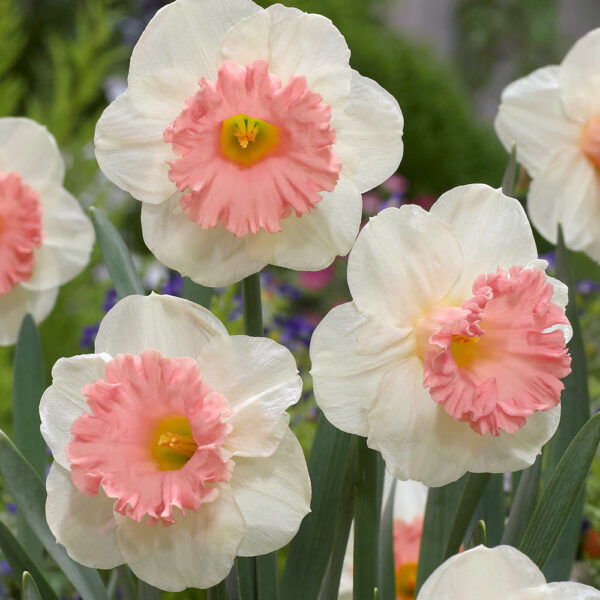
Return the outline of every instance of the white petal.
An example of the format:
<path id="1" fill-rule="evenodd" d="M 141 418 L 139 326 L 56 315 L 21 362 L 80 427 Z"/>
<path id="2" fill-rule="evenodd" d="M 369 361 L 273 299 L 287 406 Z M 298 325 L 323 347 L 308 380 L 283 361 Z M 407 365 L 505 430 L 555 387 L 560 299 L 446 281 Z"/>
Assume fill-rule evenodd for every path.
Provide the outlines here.
<path id="1" fill-rule="evenodd" d="M 396 99 L 374 81 L 353 71 L 352 74 L 350 103 L 343 113 L 336 113 L 332 121 L 336 131 L 336 142 L 334 149 L 341 156 L 345 172 L 349 174 L 362 193 L 377 186 L 393 174 L 399 166 L 403 153 L 402 135 L 404 122 L 402 113 Z"/>
<path id="2" fill-rule="evenodd" d="M 600 177 L 592 165 L 577 147 L 559 152 L 537 176 L 531 183 L 528 198 L 528 211 L 534 225 L 545 238 L 555 244 L 557 237 L 557 225 L 561 223 L 566 244 L 570 249 L 586 251 L 595 260 L 600 261 L 600 230 L 598 226 L 600 222 Z"/>
<path id="3" fill-rule="evenodd" d="M 165 357 L 172 358 L 183 356 L 196 358 L 200 353 L 204 345 L 213 337 L 227 335 L 225 327 L 210 311 L 193 302 L 167 295 L 152 294 L 148 296 L 129 296 L 119 301 L 106 315 L 100 325 L 95 344 L 96 352 L 106 352 L 112 356 L 125 353 L 139 354 L 148 349 L 159 350 Z"/>
<path id="4" fill-rule="evenodd" d="M 519 265 L 524 266 L 537 258 L 537 251 L 531 227 L 522 206 L 516 199 L 505 196 L 501 191 L 482 184 L 472 184 L 455 188 L 443 194 L 433 206 L 431 212 L 442 220 L 451 225 L 462 249 L 463 259 L 463 266 L 461 274 L 454 286 L 451 295 L 459 304 L 472 294 L 472 286 L 478 275 L 494 273 L 499 266 L 506 271 L 512 266 Z"/>
<path id="5" fill-rule="evenodd" d="M 475 457 L 468 469 L 473 472 L 487 472 L 494 473 L 514 471 L 526 468 L 532 464 L 540 453 L 542 447 L 553 435 L 559 425 L 561 408 L 560 404 L 551 410 L 538 412 L 527 418 L 526 424 L 513 434 L 502 432 L 496 437 L 486 434 L 483 439 L 479 454 Z M 478 433 L 470 432 L 478 437 Z"/>
<path id="6" fill-rule="evenodd" d="M 424 516 L 427 497 L 428 487 L 417 481 L 408 480 L 404 481 L 397 481 L 394 499 L 393 517 L 410 523 L 415 517 Z M 386 471 L 384 484 L 393 479 Z"/>
<path id="7" fill-rule="evenodd" d="M 103 569 L 111 569 L 125 562 L 117 543 L 115 518 L 113 512 L 114 499 L 109 499 L 101 489 L 97 496 L 87 496 L 74 486 L 68 471 L 55 463 L 51 467 L 46 482 L 47 493 L 46 508 L 46 518 L 49 527 L 59 544 L 63 545 L 72 559 L 85 566 Z"/>
<path id="8" fill-rule="evenodd" d="M 400 326 L 412 326 L 415 319 L 427 311 L 447 294 L 461 272 L 463 259 L 459 243 L 451 227 L 432 214 L 414 205 L 404 205 L 400 209 L 388 208 L 370 220 L 361 232 L 350 255 L 348 263 L 348 284 L 354 301 L 359 311 L 366 315 L 371 315 Z"/>
<path id="9" fill-rule="evenodd" d="M 179 0 L 164 7 L 156 13 L 142 34 L 132 53 L 129 72 L 129 83 L 138 78 L 149 74 L 162 73 L 175 69 L 180 69 L 191 74 L 196 80 L 203 76 L 216 81 L 218 65 L 222 62 L 219 54 L 225 33 L 240 20 L 262 9 L 250 0 Z"/>
<path id="10" fill-rule="evenodd" d="M 168 179 L 169 166 L 167 162 L 177 158 L 173 152 L 171 144 L 164 141 L 163 133 L 169 123 L 173 121 L 183 109 L 185 99 L 193 95 L 197 89 L 195 74 L 176 69 L 170 72 L 146 76 L 131 82 L 126 92 L 113 101 L 103 113 L 96 126 L 94 141 L 97 161 L 104 174 L 112 181 L 140 201 L 158 203 L 165 201 L 176 191 L 176 185 Z"/>
<path id="11" fill-rule="evenodd" d="M 495 123 L 496 132 L 509 153 L 516 144 L 518 162 L 524 165 L 531 175 L 535 177 L 557 151 L 565 147 L 577 145 L 581 131 L 581 126 L 566 114 L 560 97 L 561 92 L 558 78 L 559 66 L 549 66 L 537 70 L 525 77 L 515 81 L 505 88 Z"/>
<path id="12" fill-rule="evenodd" d="M 509 600 L 600 600 L 600 591 L 595 588 L 584 584 L 572 582 L 556 582 L 537 587 L 526 588 L 512 595 Z"/>
<path id="13" fill-rule="evenodd" d="M 71 438 L 71 427 L 75 419 L 85 412 L 90 412 L 85 397 L 80 391 L 83 386 L 104 378 L 106 364 L 111 357 L 105 354 L 90 354 L 58 359 L 52 370 L 52 385 L 45 390 L 40 402 L 41 431 L 46 443 L 52 452 L 55 462 L 67 469 L 71 468 L 65 454 L 65 449 Z"/>
<path id="14" fill-rule="evenodd" d="M 232 284 L 251 274 L 258 272 L 265 266 L 266 262 L 251 256 L 246 250 L 244 238 L 237 237 L 220 226 L 206 230 L 201 228 L 189 219 L 178 205 L 178 195 L 174 195 L 170 200 L 159 205 L 143 204 L 141 218 L 144 241 L 153 254 L 165 265 L 180 272 L 200 284 L 212 287 L 218 287 Z"/>
<path id="15" fill-rule="evenodd" d="M 95 238 L 93 226 L 75 198 L 58 184 L 46 184 L 39 188 L 42 212 L 43 246 L 34 251 L 34 270 L 31 278 L 21 284 L 24 288 L 38 291 L 58 287 L 78 275 L 88 265 Z"/>
<path id="16" fill-rule="evenodd" d="M 16 342 L 23 317 L 28 313 L 32 314 L 37 325 L 46 318 L 54 306 L 58 292 L 58 288 L 37 292 L 26 290 L 21 285 L 17 285 L 7 293 L 0 296 L 0 346 L 12 345 Z"/>
<path id="17" fill-rule="evenodd" d="M 294 434 L 288 429 L 278 449 L 268 458 L 235 458 L 235 465 L 230 485 L 246 522 L 247 531 L 237 553 L 242 556 L 251 556 L 264 554 L 280 548 L 289 542 L 297 531 L 303 518 L 310 510 L 311 487 L 303 451 Z"/>
<path id="18" fill-rule="evenodd" d="M 26 184 L 36 188 L 40 183 L 51 182 L 61 184 L 64 178 L 64 163 L 54 138 L 45 127 L 30 119 L 9 117 L 0 119 L 0 171 L 5 173 L 14 172 L 18 173 Z"/>
<path id="19" fill-rule="evenodd" d="M 485 598 L 487 600 L 507 600 L 508 596 L 524 587 L 545 584 L 545 579 L 539 568 L 526 556 L 511 546 L 500 546 L 490 549 L 483 546 L 480 546 L 454 556 L 447 560 L 431 574 L 419 592 L 418 600 L 461 600 Z"/>
<path id="20" fill-rule="evenodd" d="M 578 40 L 568 53 L 562 63 L 558 75 L 561 88 L 561 95 L 566 111 L 574 119 L 584 123 L 589 119 L 597 117 L 600 112 L 600 28 L 596 28 Z"/>
<path id="21" fill-rule="evenodd" d="M 144 522 L 140 523 L 128 517 L 117 515 L 117 537 L 122 554 L 136 576 L 157 588 L 167 591 L 180 591 L 188 587 L 208 588 L 223 580 L 231 569 L 239 545 L 245 530 L 244 520 L 229 486 L 219 485 L 219 496 L 212 502 L 202 504 L 198 511 L 186 511 L 186 515 L 177 517 L 175 525 L 164 526 L 159 523 L 152 526 Z"/>
<path id="22" fill-rule="evenodd" d="M 309 87 L 322 95 L 324 101 L 335 111 L 346 104 L 350 91 L 351 70 L 349 66 L 350 52 L 344 38 L 331 21 L 321 15 L 305 13 L 297 9 L 276 4 L 249 17 L 230 29 L 224 38 L 222 50 L 222 58 L 244 65 L 259 59 L 269 61 L 269 71 L 279 76 L 284 85 L 292 75 L 305 77 Z"/>
<path id="23" fill-rule="evenodd" d="M 320 270 L 330 265 L 336 256 L 348 254 L 359 230 L 362 211 L 362 197 L 356 185 L 347 177 L 342 174 L 333 192 L 322 192 L 322 199 L 310 213 L 298 217 L 294 214 L 281 221 L 282 232 L 271 234 L 262 231 L 253 235 L 246 236 L 246 248 L 251 255 L 266 263 L 297 270 Z"/>
<path id="24" fill-rule="evenodd" d="M 354 303 L 348 303 L 333 308 L 318 325 L 313 334 L 310 345 L 311 371 L 317 404 L 334 425 L 344 431 L 366 436 L 368 411 L 376 397 L 380 383 L 387 369 L 398 360 L 413 350 L 410 330 L 400 329 L 372 317 L 366 317 L 359 312 Z"/>
<path id="25" fill-rule="evenodd" d="M 299 400 L 302 386 L 295 360 L 290 351 L 270 339 L 245 336 L 215 337 L 206 344 L 197 360 L 202 378 L 209 385 L 227 398 L 232 414 L 228 421 L 233 428 L 223 449 L 228 455 L 249 456 L 269 456 L 275 451 L 288 429 L 289 416 L 284 410 Z"/>
<path id="26" fill-rule="evenodd" d="M 368 445 L 382 453 L 388 472 L 400 479 L 411 479 L 436 487 L 455 481 L 469 469 L 470 464 L 477 455 L 484 441 L 482 437 L 471 430 L 468 424 L 459 422 L 448 415 L 441 406 L 434 401 L 423 384 L 423 369 L 421 361 L 416 357 L 403 360 L 388 370 L 381 384 L 368 416 L 369 420 Z"/>

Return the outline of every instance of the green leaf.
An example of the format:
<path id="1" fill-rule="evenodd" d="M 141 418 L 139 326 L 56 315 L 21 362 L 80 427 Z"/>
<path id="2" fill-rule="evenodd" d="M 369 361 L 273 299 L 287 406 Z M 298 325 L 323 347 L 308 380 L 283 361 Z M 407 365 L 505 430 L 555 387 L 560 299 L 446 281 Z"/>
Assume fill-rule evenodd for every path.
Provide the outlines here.
<path id="1" fill-rule="evenodd" d="M 244 330 L 247 335 L 259 337 L 263 336 L 264 333 L 263 328 L 260 278 L 259 273 L 255 273 L 245 278 L 242 282 L 242 293 L 244 321 Z"/>
<path id="2" fill-rule="evenodd" d="M 492 474 L 490 477 L 474 514 L 475 520 L 475 526 L 479 520 L 484 521 L 486 528 L 486 539 L 488 547 L 493 547 L 500 544 L 504 530 L 505 512 L 504 483 L 504 474 Z"/>
<path id="3" fill-rule="evenodd" d="M 256 563 L 253 557 L 237 557 L 235 562 L 236 566 L 241 600 L 258 600 L 256 586 Z"/>
<path id="4" fill-rule="evenodd" d="M 29 572 L 25 571 L 22 576 L 22 585 L 23 591 L 22 596 L 23 600 L 43 600 L 39 590 L 34 579 Z"/>
<path id="5" fill-rule="evenodd" d="M 204 286 L 196 283 L 187 277 L 183 277 L 183 297 L 188 300 L 192 301 L 210 310 L 213 293 L 213 288 Z"/>
<path id="6" fill-rule="evenodd" d="M 508 519 L 502 540 L 502 544 L 511 545 L 515 547 L 519 547 L 524 533 L 534 511 L 538 496 L 539 491 L 542 460 L 542 455 L 538 455 L 534 464 L 522 473 L 509 515 Z"/>
<path id="7" fill-rule="evenodd" d="M 218 584 L 214 586 L 207 590 L 207 600 L 230 600 L 228 595 L 225 581 L 223 581 Z"/>
<path id="8" fill-rule="evenodd" d="M 381 600 L 396 600 L 395 568 L 394 551 L 394 538 L 393 534 L 394 522 L 394 504 L 396 484 L 396 479 L 392 477 L 392 483 L 387 497 L 382 515 L 379 536 L 379 572 L 378 581 Z"/>
<path id="9" fill-rule="evenodd" d="M 490 473 L 469 473 L 453 522 L 451 530 L 449 535 L 444 558 L 446 559 L 457 553 L 464 538 L 471 518 L 477 506 L 490 479 Z"/>
<path id="10" fill-rule="evenodd" d="M 502 192 L 509 197 L 515 197 L 515 189 L 518 170 L 518 165 L 516 157 L 516 145 L 513 144 L 507 165 L 502 180 Z"/>
<path id="11" fill-rule="evenodd" d="M 161 591 L 140 579 L 138 586 L 138 600 L 161 600 Z"/>
<path id="12" fill-rule="evenodd" d="M 118 586 L 120 590 L 122 600 L 135 600 L 137 596 L 136 589 L 135 578 L 127 565 L 122 565 L 116 568 L 116 571 L 118 575 Z"/>
<path id="13" fill-rule="evenodd" d="M 580 494 L 600 440 L 600 413 L 592 417 L 577 434 L 562 457 L 545 490 L 526 530 L 519 549 L 526 554 L 542 569 L 559 536 Z"/>
<path id="14" fill-rule="evenodd" d="M 113 284 L 117 293 L 120 298 L 135 294 L 144 295 L 144 290 L 128 250 L 120 234 L 104 213 L 92 206 L 89 210 L 96 233 L 97 240 Z"/>
<path id="15" fill-rule="evenodd" d="M 429 489 L 426 506 L 419 556 L 416 595 L 424 582 L 429 576 L 444 560 L 449 534 L 466 480 L 466 475 L 457 481 L 441 487 Z"/>
<path id="16" fill-rule="evenodd" d="M 355 500 L 354 539 L 353 584 L 353 598 L 358 599 L 370 597 L 377 586 L 378 566 L 378 555 L 379 511 L 377 481 L 378 476 L 377 463 L 377 452 L 367 447 L 366 438 L 361 438 L 358 444 L 358 464 L 359 474 Z"/>
<path id="17" fill-rule="evenodd" d="M 13 385 L 13 432 L 15 444 L 29 462 L 40 477 L 44 478 L 47 461 L 46 446 L 40 431 L 39 403 L 46 384 L 44 359 L 38 331 L 32 316 L 27 314 L 22 321 L 15 350 Z M 22 514 L 17 511 L 17 524 L 18 538 L 34 560 L 39 563 L 43 555 L 42 547 L 37 537 L 30 528 Z"/>
<path id="18" fill-rule="evenodd" d="M 58 596 L 51 587 L 37 566 L 35 561 L 31 558 L 6 526 L 0 521 L 0 548 L 13 573 L 18 576 L 27 570 L 31 574 L 37 582 L 45 600 L 58 600 Z"/>
<path id="19" fill-rule="evenodd" d="M 4 478 L 8 491 L 12 496 L 19 510 L 22 511 L 28 523 L 43 545 L 84 600 L 107 600 L 108 597 L 101 578 L 95 570 L 79 565 L 69 557 L 63 547 L 57 544 L 54 537 L 48 527 L 45 517 L 45 507 L 46 493 L 44 483 L 4 432 L 0 431 L 0 472 Z"/>
<path id="20" fill-rule="evenodd" d="M 349 443 L 350 435 L 335 428 L 321 413 L 318 423 L 308 461 L 308 469 L 312 486 L 311 512 L 303 520 L 297 534 L 291 542 L 281 584 L 281 598 L 288 600 L 304 600 L 317 597 L 328 562 L 333 539 L 337 512 Z"/>
<path id="21" fill-rule="evenodd" d="M 340 582 L 349 536 L 354 514 L 354 504 L 358 473 L 357 446 L 360 441 L 359 436 L 352 436 L 349 445 L 344 468 L 344 474 L 339 496 L 336 514 L 332 548 L 329 560 L 318 598 L 320 600 L 337 600 L 339 591 Z"/>
<path id="22" fill-rule="evenodd" d="M 577 433 L 589 418 L 590 410 L 585 349 L 577 312 L 574 283 L 571 274 L 562 230 L 559 226 L 556 250 L 556 276 L 569 287 L 569 301 L 565 312 L 573 329 L 573 336 L 568 346 L 572 359 L 572 371 L 563 381 L 565 387 L 561 396 L 561 419 L 557 431 L 545 448 L 542 476 L 542 488 L 545 488 L 562 456 Z M 573 514 L 563 530 L 556 549 L 544 569 L 544 573 L 549 581 L 567 580 L 570 575 L 577 550 L 583 507 L 583 497 L 574 505 Z"/>

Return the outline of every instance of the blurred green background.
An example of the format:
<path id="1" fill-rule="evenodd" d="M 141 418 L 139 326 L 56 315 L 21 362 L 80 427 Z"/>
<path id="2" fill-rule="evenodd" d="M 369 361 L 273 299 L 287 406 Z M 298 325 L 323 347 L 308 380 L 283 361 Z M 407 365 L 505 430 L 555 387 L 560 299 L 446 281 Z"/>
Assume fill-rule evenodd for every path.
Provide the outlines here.
<path id="1" fill-rule="evenodd" d="M 554 0 L 455 0 L 441 3 L 397 0 L 287 0 L 283 3 L 330 17 L 345 36 L 352 53 L 351 66 L 374 79 L 398 99 L 405 118 L 405 154 L 397 177 L 365 199 L 365 218 L 388 205 L 414 201 L 426 207 L 442 193 L 454 186 L 478 181 L 499 187 L 508 156 L 494 135 L 490 119 L 503 85 L 539 66 L 559 61 L 574 40 L 575 26 L 565 29 L 565 4 Z M 65 185 L 87 209 L 92 203 L 105 209 L 123 234 L 149 289 L 178 294 L 181 280 L 155 263 L 143 245 L 139 224 L 139 204 L 109 183 L 97 169 L 92 142 L 95 124 L 103 109 L 125 86 L 128 60 L 133 44 L 154 12 L 165 3 L 155 0 L 0 0 L 0 116 L 24 115 L 45 124 L 58 141 L 68 167 Z M 316 411 L 310 394 L 307 347 L 314 324 L 335 303 L 348 299 L 344 260 L 340 260 L 318 280 L 309 276 L 272 269 L 263 277 L 266 333 L 288 345 L 295 353 L 306 382 L 304 399 L 295 410 L 292 423 L 306 450 L 310 445 Z M 48 375 L 57 358 L 90 351 L 95 326 L 113 300 L 109 278 L 96 248 L 89 269 L 61 289 L 54 312 L 40 327 Z M 594 406 L 600 395 L 599 321 L 600 303 L 595 282 L 583 282 L 579 296 L 590 363 L 590 381 Z M 0 428 L 11 431 L 12 348 L 0 348 Z M 241 330 L 239 293 L 235 286 L 216 295 L 212 306 L 234 333 Z M 588 491 L 588 528 L 600 531 L 600 472 L 598 468 Z M 0 569 L 0 597 L 16 593 L 11 576 Z M 582 578 L 598 580 L 597 562 L 589 559 L 583 567 Z M 68 598 L 72 593 L 56 572 L 55 583 Z M 14 519 L 8 502 L 2 520 Z M 201 592 L 190 592 L 177 597 L 202 598 Z M 599 9 L 590 3 L 589 15 L 600 17 Z M 549 249 L 540 241 L 540 252 Z"/>

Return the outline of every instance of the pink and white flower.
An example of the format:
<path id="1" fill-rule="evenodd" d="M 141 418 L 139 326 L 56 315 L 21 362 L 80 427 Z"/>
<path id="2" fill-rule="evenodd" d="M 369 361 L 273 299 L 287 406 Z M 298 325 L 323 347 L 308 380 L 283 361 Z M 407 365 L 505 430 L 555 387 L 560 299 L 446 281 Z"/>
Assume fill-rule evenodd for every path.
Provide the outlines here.
<path id="1" fill-rule="evenodd" d="M 76 199 L 63 188 L 64 164 L 55 140 L 46 128 L 27 118 L 0 118 L 0 345 L 15 344 L 23 317 L 29 312 L 38 324 L 49 314 L 55 303 L 59 287 L 80 273 L 88 263 L 94 240 L 93 228 Z"/>
<path id="2" fill-rule="evenodd" d="M 504 91 L 495 124 L 497 134 L 508 151 L 516 144 L 517 158 L 533 178 L 528 195 L 528 211 L 534 225 L 546 239 L 556 243 L 558 223 L 562 225 L 566 246 L 586 253 L 600 263 L 600 28 L 592 31 L 576 42 L 560 64 L 541 68 L 507 86 Z"/>
<path id="3" fill-rule="evenodd" d="M 145 242 L 159 260 L 200 283 L 213 286 L 233 283 L 271 263 L 298 270 L 321 270 L 349 251 L 361 223 L 361 193 L 374 187 L 394 173 L 402 157 L 403 116 L 395 99 L 377 84 L 349 68 L 350 52 L 342 35 L 327 18 L 276 4 L 264 10 L 250 0 L 177 0 L 157 12 L 137 43 L 131 58 L 127 91 L 108 107 L 98 123 L 95 136 L 96 154 L 100 167 L 109 178 L 142 202 L 142 226 Z"/>
<path id="4" fill-rule="evenodd" d="M 427 487 L 418 482 L 414 481 L 396 481 L 393 512 L 394 559 L 397 600 L 414 600 L 417 574 L 417 570 L 427 494 Z M 338 600 L 353 600 L 353 575 L 354 547 L 353 529 L 351 529 L 340 581 Z M 385 472 L 383 499 L 388 497 L 393 479 Z"/>
<path id="5" fill-rule="evenodd" d="M 429 213 L 415 205 L 387 209 L 371 219 L 360 234 L 348 260 L 348 283 L 354 301 L 334 308 L 316 328 L 310 346 L 316 400 L 329 420 L 340 429 L 366 437 L 369 446 L 381 452 L 391 474 L 400 479 L 415 479 L 432 487 L 455 481 L 465 472 L 502 472 L 522 469 L 531 463 L 558 426 L 562 380 L 570 371 L 570 360 L 565 345 L 572 333 L 563 310 L 567 301 L 567 286 L 545 275 L 546 261 L 539 261 L 531 229 L 520 203 L 487 186 L 475 184 L 452 189 L 439 199 Z"/>
<path id="6" fill-rule="evenodd" d="M 600 600 L 600 591 L 590 586 L 573 582 L 563 582 L 547 583 L 543 574 L 531 559 L 514 547 L 503 545 L 493 548 L 479 546 L 450 558 L 435 570 L 424 583 L 416 600 L 478 600 L 482 598 L 489 600 Z"/>
<path id="7" fill-rule="evenodd" d="M 310 483 L 302 449 L 289 428 L 289 416 L 284 410 L 299 399 L 302 385 L 291 352 L 269 339 L 229 335 L 220 321 L 209 311 L 189 301 L 169 296 L 127 296 L 103 318 L 96 340 L 96 354 L 60 359 L 53 368 L 53 382 L 42 397 L 40 408 L 42 433 L 55 458 L 47 480 L 46 516 L 50 529 L 74 560 L 91 567 L 110 568 L 126 562 L 138 577 L 161 589 L 175 591 L 190 587 L 207 588 L 227 577 L 236 555 L 251 556 L 272 552 L 290 541 L 310 507 Z"/>

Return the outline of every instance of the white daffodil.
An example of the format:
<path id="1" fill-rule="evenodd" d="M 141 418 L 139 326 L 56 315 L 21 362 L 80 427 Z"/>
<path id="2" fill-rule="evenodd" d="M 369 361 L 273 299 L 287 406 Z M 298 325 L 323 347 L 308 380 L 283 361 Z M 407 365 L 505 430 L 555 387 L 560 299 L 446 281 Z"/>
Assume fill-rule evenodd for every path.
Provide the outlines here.
<path id="1" fill-rule="evenodd" d="M 268 339 L 228 335 L 224 326 L 211 312 L 193 303 L 169 296 L 129 296 L 118 303 L 103 319 L 96 340 L 96 354 L 60 359 L 53 368 L 53 382 L 42 397 L 40 408 L 42 433 L 55 458 L 47 480 L 46 516 L 50 529 L 72 558 L 84 565 L 107 569 L 126 562 L 139 578 L 163 590 L 176 591 L 189 587 L 207 588 L 227 577 L 236 555 L 251 556 L 271 552 L 289 542 L 310 506 L 310 483 L 302 449 L 289 428 L 286 408 L 298 400 L 302 384 L 290 351 Z"/>
<path id="2" fill-rule="evenodd" d="M 177 0 L 160 10 L 148 25 L 132 53 L 127 90 L 108 107 L 97 124 L 95 139 L 97 161 L 107 177 L 142 202 L 142 227 L 145 243 L 161 262 L 200 283 L 213 286 L 233 283 L 269 264 L 300 270 L 321 270 L 349 250 L 359 230 L 362 203 L 361 193 L 378 185 L 396 171 L 402 155 L 403 116 L 395 99 L 375 82 L 350 69 L 350 52 L 342 35 L 327 18 L 275 4 L 264 10 L 250 0 Z"/>
<path id="3" fill-rule="evenodd" d="M 466 472 L 501 472 L 518 470 L 530 465 L 559 424 L 561 381 L 570 371 L 570 358 L 564 345 L 571 332 L 563 310 L 567 300 L 566 286 L 545 276 L 546 261 L 539 261 L 530 225 L 520 203 L 487 186 L 475 184 L 456 188 L 443 195 L 428 213 L 413 204 L 384 210 L 363 228 L 349 256 L 348 285 L 354 301 L 334 308 L 314 330 L 310 351 L 316 400 L 329 420 L 340 429 L 366 437 L 369 446 L 381 452 L 391 474 L 400 479 L 412 479 L 438 487 L 457 479 Z"/>
<path id="4" fill-rule="evenodd" d="M 37 324 L 47 317 L 55 303 L 59 287 L 80 273 L 88 263 L 94 240 L 93 227 L 75 198 L 62 187 L 64 176 L 64 163 L 53 137 L 46 128 L 28 118 L 0 118 L 0 345 L 15 344 L 23 317 L 30 312 Z"/>
<path id="5" fill-rule="evenodd" d="M 416 600 L 479 600 L 483 598 L 487 600 L 600 600 L 600 591 L 587 585 L 571 582 L 546 583 L 544 575 L 531 559 L 514 547 L 504 545 L 491 548 L 480 546 L 454 556 L 447 560 L 432 573 L 423 585 Z"/>
<path id="6" fill-rule="evenodd" d="M 414 600 L 417 574 L 417 570 L 427 494 L 427 487 L 418 482 L 412 481 L 396 481 L 393 512 L 393 529 L 396 600 Z M 353 600 L 353 585 L 354 541 L 352 528 L 350 534 L 343 565 L 340 582 L 338 600 Z M 385 472 L 383 499 L 387 499 L 391 488 L 393 478 Z"/>
<path id="7" fill-rule="evenodd" d="M 562 226 L 567 247 L 585 252 L 600 263 L 600 29 L 595 29 L 579 40 L 567 54 L 561 65 L 544 67 L 512 83 L 504 90 L 495 125 L 499 137 L 508 151 L 515 144 L 519 161 L 533 178 L 528 195 L 528 211 L 534 225 L 546 239 L 556 243 L 558 223 Z"/>

